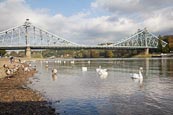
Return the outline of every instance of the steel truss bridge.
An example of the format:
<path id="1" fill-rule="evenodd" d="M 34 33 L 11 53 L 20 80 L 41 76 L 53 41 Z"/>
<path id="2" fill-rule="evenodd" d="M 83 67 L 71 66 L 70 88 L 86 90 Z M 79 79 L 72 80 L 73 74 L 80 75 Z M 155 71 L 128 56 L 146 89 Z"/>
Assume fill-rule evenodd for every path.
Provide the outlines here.
<path id="1" fill-rule="evenodd" d="M 25 23 L 22 25 L 15 27 L 9 29 L 4 31 L 0 32 L 0 49 L 27 49 L 28 47 L 28 51 L 31 49 L 78 49 L 125 49 L 144 49 L 157 48 L 159 38 L 147 30 L 146 28 L 142 30 L 139 30 L 134 34 L 129 37 L 118 42 L 107 45 L 81 45 L 67 40 L 61 37 L 49 32 L 48 31 L 36 26 L 31 23 L 30 23 L 29 19 L 26 19 Z M 162 46 L 166 46 L 167 43 L 163 41 L 161 41 Z"/>

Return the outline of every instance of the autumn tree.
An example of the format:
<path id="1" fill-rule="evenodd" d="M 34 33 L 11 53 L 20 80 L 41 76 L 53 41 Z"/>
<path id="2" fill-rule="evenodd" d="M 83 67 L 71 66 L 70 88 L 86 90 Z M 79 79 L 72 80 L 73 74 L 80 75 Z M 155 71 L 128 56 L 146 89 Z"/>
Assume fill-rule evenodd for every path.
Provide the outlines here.
<path id="1" fill-rule="evenodd" d="M 99 58 L 100 57 L 100 53 L 99 52 L 95 50 L 91 50 L 91 58 Z"/>
<path id="2" fill-rule="evenodd" d="M 105 50 L 105 57 L 108 58 L 113 58 L 114 55 L 112 51 L 111 50 L 107 50 L 106 52 Z"/>

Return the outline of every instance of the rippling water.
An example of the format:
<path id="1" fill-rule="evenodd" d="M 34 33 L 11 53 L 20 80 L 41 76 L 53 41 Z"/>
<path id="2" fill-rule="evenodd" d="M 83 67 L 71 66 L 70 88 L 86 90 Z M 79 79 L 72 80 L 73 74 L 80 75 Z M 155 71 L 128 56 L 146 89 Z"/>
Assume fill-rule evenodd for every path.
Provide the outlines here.
<path id="1" fill-rule="evenodd" d="M 56 60 L 48 60 L 48 63 L 45 61 L 32 62 L 37 65 L 38 73 L 32 79 L 33 83 L 29 86 L 39 91 L 51 102 L 53 107 L 57 109 L 55 110 L 62 115 L 172 115 L 173 113 L 173 59 L 167 59 L 162 59 L 110 59 L 98 59 L 92 60 L 88 59 L 84 60 L 74 60 L 74 64 L 70 62 L 73 60 L 61 60 L 61 64 Z M 138 68 L 143 66 L 143 72 L 142 74 L 144 78 L 142 83 L 140 83 L 131 79 L 133 73 L 138 73 Z M 96 71 L 100 64 L 103 69 L 104 68 L 108 69 L 108 77 L 100 77 Z M 51 68 L 55 68 L 59 71 L 56 76 L 52 76 Z M 87 67 L 87 71 L 82 71 L 82 67 Z M 90 63 L 87 61 L 90 60 Z M 45 66 L 48 65 L 48 68 Z"/>

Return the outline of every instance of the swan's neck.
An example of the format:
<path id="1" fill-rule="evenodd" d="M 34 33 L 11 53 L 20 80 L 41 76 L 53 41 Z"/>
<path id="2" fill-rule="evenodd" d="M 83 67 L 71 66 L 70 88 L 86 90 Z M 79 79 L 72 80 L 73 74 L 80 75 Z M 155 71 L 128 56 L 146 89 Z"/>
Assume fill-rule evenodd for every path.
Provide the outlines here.
<path id="1" fill-rule="evenodd" d="M 141 71 L 139 71 L 139 78 L 143 78 Z"/>

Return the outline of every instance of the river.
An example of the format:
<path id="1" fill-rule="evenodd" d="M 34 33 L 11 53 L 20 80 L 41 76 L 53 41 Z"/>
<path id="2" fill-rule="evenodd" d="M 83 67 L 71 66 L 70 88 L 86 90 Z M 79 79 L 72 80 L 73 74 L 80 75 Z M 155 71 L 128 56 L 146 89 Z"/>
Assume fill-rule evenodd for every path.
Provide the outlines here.
<path id="1" fill-rule="evenodd" d="M 147 59 L 127 58 L 121 59 L 81 59 L 77 60 L 69 59 L 64 60 L 60 59 L 53 59 L 45 61 L 38 61 L 32 62 L 32 65 L 36 65 L 38 72 L 32 79 L 32 84 L 28 84 L 31 88 L 39 91 L 49 100 L 51 104 L 56 110 L 56 111 L 62 115 L 173 115 L 173 58 L 155 58 Z M 138 81 L 131 79 L 134 73 L 138 73 L 140 67 L 144 68 L 142 73 L 143 77 L 143 81 Z M 108 75 L 102 78 L 95 70 L 100 66 L 105 69 L 107 69 Z M 52 76 L 52 68 L 56 68 L 58 70 L 57 74 Z M 87 71 L 82 71 L 82 67 L 87 67 Z"/>

